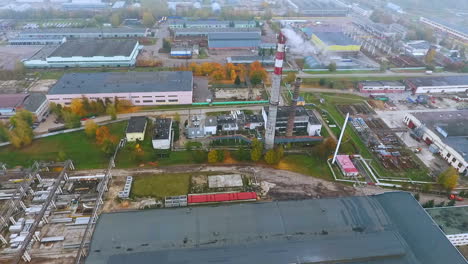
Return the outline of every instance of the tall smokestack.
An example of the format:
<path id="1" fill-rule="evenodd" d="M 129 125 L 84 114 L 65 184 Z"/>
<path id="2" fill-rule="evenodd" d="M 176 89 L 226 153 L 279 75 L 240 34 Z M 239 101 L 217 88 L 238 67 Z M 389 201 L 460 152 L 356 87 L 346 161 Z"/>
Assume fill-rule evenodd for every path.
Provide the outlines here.
<path id="1" fill-rule="evenodd" d="M 290 137 L 293 136 L 294 120 L 295 120 L 296 112 L 296 108 L 299 95 L 300 87 L 302 81 L 301 78 L 296 78 L 294 85 L 293 97 L 289 109 L 289 114 L 288 121 L 287 125 L 286 136 Z"/>
<path id="2" fill-rule="evenodd" d="M 276 126 L 277 113 L 279 102 L 281 89 L 280 84 L 282 76 L 282 72 L 283 62 L 285 55 L 285 45 L 286 39 L 284 35 L 280 32 L 278 36 L 278 44 L 275 62 L 274 74 L 273 74 L 271 91 L 269 107 L 265 137 L 265 149 L 271 149 L 274 147 L 274 143 Z"/>

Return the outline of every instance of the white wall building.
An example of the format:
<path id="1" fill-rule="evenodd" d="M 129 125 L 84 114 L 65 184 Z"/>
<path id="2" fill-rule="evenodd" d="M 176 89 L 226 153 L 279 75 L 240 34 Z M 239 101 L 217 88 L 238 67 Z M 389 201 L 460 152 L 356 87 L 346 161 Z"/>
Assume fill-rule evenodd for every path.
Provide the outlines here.
<path id="1" fill-rule="evenodd" d="M 437 153 L 452 166 L 457 169 L 460 173 L 467 174 L 468 163 L 466 158 L 468 153 L 468 110 L 463 110 L 461 111 L 427 112 L 408 113 L 404 118 L 403 122 L 410 128 L 428 145 L 433 152 Z"/>
<path id="2" fill-rule="evenodd" d="M 152 138 L 152 145 L 154 149 L 166 150 L 171 149 L 172 139 L 172 119 L 168 118 L 156 118 L 154 121 L 154 128 Z"/>
<path id="3" fill-rule="evenodd" d="M 409 89 L 415 94 L 445 93 L 468 93 L 468 76 L 462 75 L 460 76 L 436 77 L 413 78 L 409 78 L 405 80 L 405 82 Z"/>

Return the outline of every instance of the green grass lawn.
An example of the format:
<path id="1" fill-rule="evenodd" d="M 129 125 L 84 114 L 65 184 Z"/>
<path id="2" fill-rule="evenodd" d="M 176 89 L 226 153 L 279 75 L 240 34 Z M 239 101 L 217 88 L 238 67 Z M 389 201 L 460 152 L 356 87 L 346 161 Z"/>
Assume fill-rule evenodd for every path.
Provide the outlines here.
<path id="1" fill-rule="evenodd" d="M 99 148 L 95 143 L 95 139 L 90 139 L 85 135 L 84 131 L 76 131 L 78 132 L 67 133 L 35 140 L 31 145 L 21 149 L 16 149 L 11 146 L 7 146 L 0 148 L 0 161 L 6 163 L 8 167 L 19 166 L 29 166 L 35 161 L 53 161 L 57 160 L 59 151 L 65 152 L 67 159 L 73 160 L 76 168 L 79 169 L 105 168 L 107 166 L 109 158 Z M 120 122 L 108 125 L 111 133 L 119 138 L 123 137 L 127 122 Z"/>
<path id="2" fill-rule="evenodd" d="M 132 188 L 131 193 L 132 197 L 148 197 L 163 198 L 167 196 L 185 195 L 189 192 L 191 175 L 190 173 L 180 173 L 176 174 L 162 174 L 146 175 L 136 176 Z"/>
<path id="3" fill-rule="evenodd" d="M 279 169 L 287 170 L 327 180 L 332 180 L 333 178 L 329 169 L 326 162 L 316 157 L 306 155 L 296 154 L 291 154 L 293 155 L 288 155 L 283 158 L 277 166 L 278 170 Z"/>

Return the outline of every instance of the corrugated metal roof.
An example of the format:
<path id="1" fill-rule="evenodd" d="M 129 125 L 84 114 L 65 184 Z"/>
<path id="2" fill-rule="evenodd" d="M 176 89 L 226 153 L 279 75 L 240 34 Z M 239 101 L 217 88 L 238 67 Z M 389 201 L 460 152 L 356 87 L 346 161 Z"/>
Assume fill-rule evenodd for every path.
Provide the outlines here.
<path id="1" fill-rule="evenodd" d="M 227 263 L 231 264 L 256 263 L 321 263 L 412 264 L 466 264 L 465 259 L 447 239 L 410 193 L 394 192 L 368 197 L 346 197 L 342 198 L 236 204 L 219 206 L 206 206 L 171 209 L 160 209 L 118 213 L 102 214 L 98 221 L 86 263 L 100 264 L 147 263 L 171 264 L 176 263 Z"/>

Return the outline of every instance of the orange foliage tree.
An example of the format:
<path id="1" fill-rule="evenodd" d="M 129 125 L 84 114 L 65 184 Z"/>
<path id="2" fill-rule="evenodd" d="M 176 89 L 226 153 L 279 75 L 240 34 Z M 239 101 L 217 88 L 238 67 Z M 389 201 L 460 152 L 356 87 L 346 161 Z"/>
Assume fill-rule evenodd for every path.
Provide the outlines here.
<path id="1" fill-rule="evenodd" d="M 82 116 L 86 115 L 87 113 L 84 108 L 82 99 L 76 98 L 71 101 L 70 108 L 71 112 L 81 117 Z"/>
<path id="2" fill-rule="evenodd" d="M 102 145 L 103 144 L 107 141 L 109 141 L 113 143 L 116 143 L 118 139 L 117 138 L 117 137 L 111 134 L 109 128 L 106 126 L 100 126 L 96 131 L 96 142 L 98 145 Z"/>

